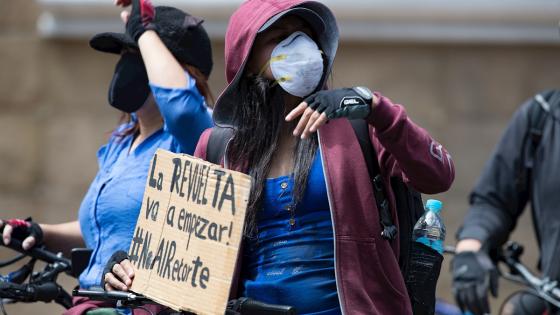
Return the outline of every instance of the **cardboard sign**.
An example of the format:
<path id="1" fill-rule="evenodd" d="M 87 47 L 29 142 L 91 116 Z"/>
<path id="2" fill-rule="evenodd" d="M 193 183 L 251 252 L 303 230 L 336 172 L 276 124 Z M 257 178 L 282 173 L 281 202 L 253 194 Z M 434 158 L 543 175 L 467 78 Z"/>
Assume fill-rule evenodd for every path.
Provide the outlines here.
<path id="1" fill-rule="evenodd" d="M 251 179 L 248 175 L 224 169 L 218 166 L 184 154 L 176 154 L 159 149 L 152 160 L 141 209 L 129 251 L 131 261 L 134 265 L 136 274 L 133 282 L 132 291 L 143 294 L 157 302 L 177 310 L 184 310 L 202 314 L 223 314 L 225 311 L 237 256 L 241 239 L 251 183 Z"/>

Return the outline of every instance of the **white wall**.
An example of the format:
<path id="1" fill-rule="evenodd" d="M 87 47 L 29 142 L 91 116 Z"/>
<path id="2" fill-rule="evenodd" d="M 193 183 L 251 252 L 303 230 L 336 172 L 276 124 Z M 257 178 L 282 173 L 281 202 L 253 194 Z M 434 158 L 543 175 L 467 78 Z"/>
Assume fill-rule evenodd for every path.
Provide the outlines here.
<path id="1" fill-rule="evenodd" d="M 338 19 L 343 40 L 398 42 L 430 42 L 512 44 L 516 43 L 553 44 L 558 43 L 558 21 L 560 10 L 560 1 L 552 0 L 482 0 L 460 1 L 438 0 L 327 0 L 323 2 L 334 11 Z M 102 31 L 117 31 L 123 29 L 118 17 L 118 9 L 113 7 L 110 0 L 37 0 L 42 11 L 38 21 L 38 32 L 44 37 L 74 37 L 83 38 Z M 154 4 L 176 6 L 206 19 L 206 27 L 213 38 L 223 38 L 229 16 L 242 1 L 238 0 L 192 0 L 188 1 L 170 0 L 155 0 Z"/>

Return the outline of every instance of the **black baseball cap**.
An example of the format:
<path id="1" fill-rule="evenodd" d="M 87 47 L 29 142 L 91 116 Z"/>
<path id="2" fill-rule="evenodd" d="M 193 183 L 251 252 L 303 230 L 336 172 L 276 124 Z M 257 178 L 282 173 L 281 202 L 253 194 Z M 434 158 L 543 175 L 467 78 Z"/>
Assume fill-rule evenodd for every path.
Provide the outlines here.
<path id="1" fill-rule="evenodd" d="M 185 63 L 197 67 L 204 75 L 209 76 L 213 67 L 211 43 L 207 33 L 202 25 L 203 20 L 182 11 L 176 8 L 164 6 L 156 6 L 155 13 L 154 24 L 157 32 L 162 41 L 174 56 L 181 63 Z M 107 32 L 98 34 L 92 37 L 89 43 L 91 47 L 99 51 L 116 54 L 120 54 L 123 48 L 134 48 L 139 49 L 137 44 L 127 33 L 121 33 Z"/>

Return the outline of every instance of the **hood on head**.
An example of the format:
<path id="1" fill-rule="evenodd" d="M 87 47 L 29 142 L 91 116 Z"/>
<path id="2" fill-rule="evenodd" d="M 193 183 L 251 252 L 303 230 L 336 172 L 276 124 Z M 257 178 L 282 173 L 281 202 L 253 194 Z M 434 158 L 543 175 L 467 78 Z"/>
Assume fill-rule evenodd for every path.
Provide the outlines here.
<path id="1" fill-rule="evenodd" d="M 324 22 L 324 30 L 317 34 L 318 44 L 325 54 L 327 61 L 325 72 L 318 87 L 322 87 L 331 71 L 338 45 L 339 34 L 334 15 L 324 4 L 316 1 L 294 0 L 248 0 L 243 3 L 234 13 L 230 19 L 225 38 L 225 56 L 226 78 L 228 85 L 215 104 L 213 115 L 215 123 L 220 126 L 234 126 L 235 124 L 232 120 L 233 109 L 238 99 L 237 95 L 238 85 L 257 33 L 266 22 L 281 12 L 297 7 L 307 8 L 317 14 Z"/>

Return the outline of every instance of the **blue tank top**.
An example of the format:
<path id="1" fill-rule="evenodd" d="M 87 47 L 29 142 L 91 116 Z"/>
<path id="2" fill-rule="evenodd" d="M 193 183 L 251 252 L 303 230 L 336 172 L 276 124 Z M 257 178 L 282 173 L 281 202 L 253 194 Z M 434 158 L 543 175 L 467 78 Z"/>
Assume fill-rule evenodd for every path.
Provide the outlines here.
<path id="1" fill-rule="evenodd" d="M 299 314 L 319 314 L 324 315 L 341 314 L 335 282 L 333 232 L 326 187 L 320 154 L 317 153 L 311 169 L 304 197 L 294 210 L 292 196 L 294 181 L 292 176 L 284 176 L 267 180 L 265 186 L 264 207 L 258 215 L 257 237 L 246 241 L 243 261 L 243 295 L 264 302 L 294 306 Z"/>

